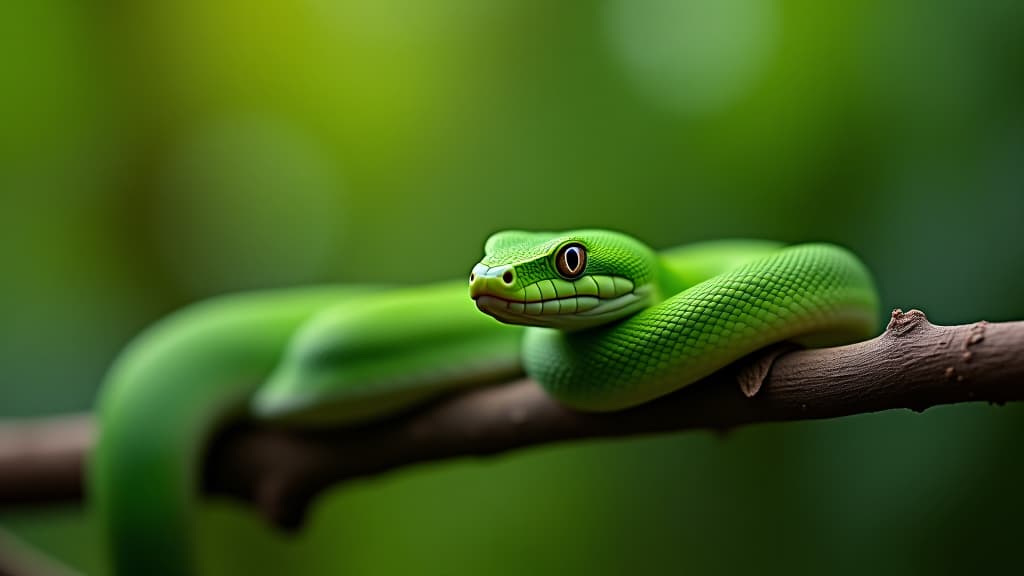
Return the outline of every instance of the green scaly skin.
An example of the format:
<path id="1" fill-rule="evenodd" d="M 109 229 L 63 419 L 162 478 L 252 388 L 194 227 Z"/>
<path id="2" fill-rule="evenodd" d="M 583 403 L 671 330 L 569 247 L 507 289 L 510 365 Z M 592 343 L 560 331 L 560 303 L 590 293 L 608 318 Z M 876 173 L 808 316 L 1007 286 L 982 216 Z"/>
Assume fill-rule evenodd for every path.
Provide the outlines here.
<path id="1" fill-rule="evenodd" d="M 637 405 L 685 386 L 766 345 L 787 340 L 809 345 L 833 345 L 869 338 L 877 328 L 878 299 L 868 270 L 847 250 L 829 244 L 809 244 L 787 247 L 768 242 L 719 242 L 686 247 L 658 254 L 621 233 L 599 230 L 583 230 L 560 234 L 509 232 L 496 235 L 488 241 L 485 258 L 476 266 L 471 292 L 481 310 L 504 322 L 561 329 L 530 329 L 526 335 L 523 355 L 526 371 L 559 401 L 581 410 L 610 411 Z M 560 247 L 575 243 L 585 246 L 589 254 L 585 274 L 572 282 L 560 277 L 553 260 Z M 581 326 L 580 299 L 593 299 L 596 293 L 600 304 L 581 314 L 590 316 Z"/>
<path id="2" fill-rule="evenodd" d="M 452 388 L 505 380 L 525 370 L 560 401 L 583 410 L 616 410 L 635 405 L 680 388 L 761 347 L 786 339 L 809 345 L 837 344 L 871 337 L 876 327 L 878 303 L 869 273 L 849 251 L 823 243 L 786 247 L 767 242 L 725 240 L 656 253 L 629 236 L 605 230 L 583 230 L 560 233 L 502 232 L 487 240 L 484 259 L 473 269 L 467 300 L 465 282 L 395 290 L 351 287 L 315 289 L 222 298 L 187 309 L 150 329 L 129 347 L 111 370 L 100 400 L 100 439 L 90 467 L 90 492 L 106 533 L 116 574 L 195 574 L 191 519 L 203 442 L 224 421 L 248 415 L 303 425 L 358 423 L 401 411 Z M 561 250 L 573 243 L 587 252 L 581 276 L 567 280 L 555 265 Z M 530 327 L 514 329 L 491 321 L 475 308 L 503 322 Z"/>

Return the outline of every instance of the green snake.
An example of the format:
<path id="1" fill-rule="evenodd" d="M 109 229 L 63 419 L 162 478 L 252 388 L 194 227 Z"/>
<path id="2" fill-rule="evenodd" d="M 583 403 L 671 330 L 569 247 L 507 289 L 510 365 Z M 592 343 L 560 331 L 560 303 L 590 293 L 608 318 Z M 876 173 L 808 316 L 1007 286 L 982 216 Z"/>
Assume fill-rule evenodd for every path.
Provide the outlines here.
<path id="1" fill-rule="evenodd" d="M 229 296 L 201 303 L 169 317 L 139 336 L 113 365 L 100 397 L 100 438 L 90 466 L 90 496 L 100 516 L 115 574 L 193 574 L 196 542 L 190 537 L 203 444 L 219 425 L 243 417 L 272 419 L 293 426 L 356 424 L 402 411 L 454 388 L 505 381 L 525 371 L 561 403 L 584 411 L 614 411 L 637 405 L 687 385 L 760 348 L 783 340 L 816 347 L 870 338 L 877 325 L 878 300 L 869 271 L 850 251 L 828 244 L 781 245 L 763 241 L 717 241 L 656 252 L 628 235 L 606 230 L 577 230 L 558 233 L 503 231 L 487 239 L 483 257 L 466 280 L 412 288 L 330 287 Z"/>

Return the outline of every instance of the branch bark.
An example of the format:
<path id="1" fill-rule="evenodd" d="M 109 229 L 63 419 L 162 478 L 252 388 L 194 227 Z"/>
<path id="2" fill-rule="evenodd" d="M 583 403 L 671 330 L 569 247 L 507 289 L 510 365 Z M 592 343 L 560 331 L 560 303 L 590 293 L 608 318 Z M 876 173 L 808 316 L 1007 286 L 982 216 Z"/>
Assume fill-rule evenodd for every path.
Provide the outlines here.
<path id="1" fill-rule="evenodd" d="M 696 429 L 727 430 L 750 423 L 827 418 L 898 408 L 922 411 L 930 406 L 972 401 L 1003 402 L 1024 400 L 1024 322 L 986 323 L 944 327 L 931 325 L 920 311 L 894 311 L 885 333 L 871 340 L 842 347 L 793 351 L 774 349 L 760 352 L 684 389 L 634 409 L 608 414 L 580 413 L 557 404 L 532 381 L 523 380 L 489 388 L 473 390 L 436 401 L 413 412 L 362 427 L 311 431 L 278 428 L 254 422 L 239 423 L 217 434 L 207 453 L 202 482 L 206 494 L 225 495 L 251 503 L 275 524 L 285 529 L 298 527 L 311 501 L 327 487 L 354 478 L 377 474 L 415 463 L 467 456 L 485 456 L 534 445 L 588 438 L 645 434 Z M 88 419 L 74 419 L 67 422 L 0 426 L 0 505 L 82 498 L 82 464 L 92 436 Z"/>

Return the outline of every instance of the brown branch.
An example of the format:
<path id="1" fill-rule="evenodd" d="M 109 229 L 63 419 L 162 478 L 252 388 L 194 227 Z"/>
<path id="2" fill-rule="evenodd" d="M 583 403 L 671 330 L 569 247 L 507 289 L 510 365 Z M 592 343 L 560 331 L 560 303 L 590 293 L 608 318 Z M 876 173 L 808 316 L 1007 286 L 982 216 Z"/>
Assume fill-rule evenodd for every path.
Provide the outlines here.
<path id="1" fill-rule="evenodd" d="M 578 413 L 557 404 L 531 381 L 523 380 L 492 388 L 474 390 L 443 399 L 414 412 L 368 426 L 308 432 L 276 428 L 257 423 L 242 423 L 219 434 L 208 451 L 203 482 L 207 493 L 233 496 L 252 503 L 275 524 L 285 528 L 298 526 L 311 500 L 328 486 L 353 478 L 376 474 L 418 462 L 501 453 L 521 447 L 591 437 L 625 436 L 691 429 L 726 430 L 749 423 L 826 418 L 898 408 L 922 410 L 935 405 L 974 401 L 997 403 L 1024 399 L 1024 322 L 988 323 L 941 327 L 928 323 L 923 313 L 896 311 L 885 333 L 870 341 L 834 348 L 792 351 L 775 349 L 759 353 L 678 392 L 630 410 L 605 414 Z M 20 438 L 41 447 L 50 445 L 40 439 L 53 433 L 54 446 L 67 441 L 67 451 L 48 447 L 33 458 L 31 446 L 12 450 L 10 443 L 0 443 L 0 504 L 47 498 L 48 489 L 53 500 L 80 495 L 80 467 L 89 436 L 87 424 L 76 420 L 69 429 L 38 425 Z M 61 437 L 76 426 L 80 428 L 72 439 Z"/>
<path id="2" fill-rule="evenodd" d="M 54 503 L 80 500 L 82 496 L 82 474 L 86 455 L 93 442 L 93 423 L 89 415 L 75 415 L 20 422 L 0 422 L 0 507 L 13 504 Z"/>

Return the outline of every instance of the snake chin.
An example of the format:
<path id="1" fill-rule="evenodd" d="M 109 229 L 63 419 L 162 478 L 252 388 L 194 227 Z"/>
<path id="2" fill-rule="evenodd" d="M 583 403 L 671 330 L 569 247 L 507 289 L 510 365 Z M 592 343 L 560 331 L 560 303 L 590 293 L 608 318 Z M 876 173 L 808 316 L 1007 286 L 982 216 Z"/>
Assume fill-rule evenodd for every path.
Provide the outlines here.
<path id="1" fill-rule="evenodd" d="M 508 300 L 492 295 L 481 295 L 474 299 L 479 310 L 506 324 L 553 328 L 568 331 L 580 330 L 605 324 L 633 314 L 650 305 L 653 300 L 654 291 L 651 285 L 643 285 L 630 292 L 613 298 L 600 298 L 588 296 L 577 296 L 533 302 L 523 302 Z"/>

